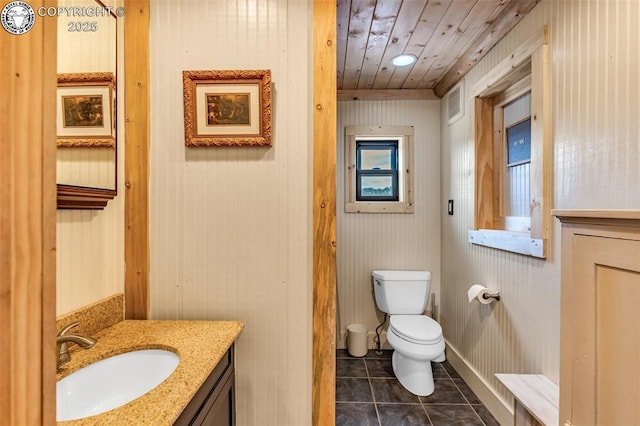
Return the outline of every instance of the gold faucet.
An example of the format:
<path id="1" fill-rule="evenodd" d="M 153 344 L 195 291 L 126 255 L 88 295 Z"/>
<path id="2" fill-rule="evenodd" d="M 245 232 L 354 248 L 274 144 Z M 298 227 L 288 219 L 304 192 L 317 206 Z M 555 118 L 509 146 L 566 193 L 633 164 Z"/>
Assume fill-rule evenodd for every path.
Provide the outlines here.
<path id="1" fill-rule="evenodd" d="M 79 325 L 79 322 L 73 322 L 62 329 L 58 334 L 56 339 L 58 356 L 57 363 L 57 368 L 59 368 L 70 361 L 70 356 L 67 344 L 70 342 L 78 344 L 81 347 L 85 349 L 91 349 L 96 343 L 96 339 L 78 334 L 67 334 L 69 330 Z"/>

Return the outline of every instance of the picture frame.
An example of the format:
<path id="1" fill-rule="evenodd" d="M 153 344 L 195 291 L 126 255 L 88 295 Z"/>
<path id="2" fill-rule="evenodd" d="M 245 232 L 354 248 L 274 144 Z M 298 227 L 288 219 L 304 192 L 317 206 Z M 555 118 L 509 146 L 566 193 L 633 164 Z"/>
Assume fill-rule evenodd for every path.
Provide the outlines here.
<path id="1" fill-rule="evenodd" d="M 531 118 L 529 117 L 517 122 L 506 128 L 507 167 L 511 167 L 531 162 Z"/>
<path id="2" fill-rule="evenodd" d="M 94 73 L 74 73 L 58 74 L 56 128 L 57 126 L 57 147 L 115 147 L 115 77 L 113 73 L 107 72 L 96 72 Z"/>
<path id="3" fill-rule="evenodd" d="M 183 71 L 184 124 L 185 130 L 185 145 L 189 147 L 230 146 L 272 146 L 272 101 L 271 70 L 214 70 L 212 71 Z"/>

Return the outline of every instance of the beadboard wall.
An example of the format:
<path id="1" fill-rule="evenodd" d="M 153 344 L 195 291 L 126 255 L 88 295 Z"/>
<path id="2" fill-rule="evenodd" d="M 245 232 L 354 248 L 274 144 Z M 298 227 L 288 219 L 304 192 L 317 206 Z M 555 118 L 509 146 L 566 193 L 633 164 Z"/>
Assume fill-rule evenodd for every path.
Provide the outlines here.
<path id="1" fill-rule="evenodd" d="M 283 0 L 229 0 L 175 1 L 151 1 L 150 16 L 151 126 L 150 169 L 150 306 L 152 319 L 174 319 L 239 320 L 246 324 L 236 346 L 237 421 L 239 425 L 299 426 L 311 423 L 312 272 L 311 163 L 311 2 Z M 273 84 L 273 147 L 235 147 L 185 148 L 184 140 L 182 70 L 237 70 L 241 69 L 271 69 Z"/>
<path id="2" fill-rule="evenodd" d="M 440 278 L 440 101 L 338 101 L 337 138 L 337 288 L 338 292 L 337 315 L 337 346 L 344 349 L 346 327 L 353 322 L 368 325 L 370 340 L 376 327 L 382 320 L 382 313 L 377 311 L 371 281 L 371 271 L 377 269 L 402 269 L 429 270 L 432 274 L 431 297 L 439 307 Z M 345 159 L 344 142 L 345 126 L 366 126 L 367 125 L 394 126 L 414 126 L 413 185 L 415 213 L 407 214 L 345 213 Z"/>
<path id="3" fill-rule="evenodd" d="M 640 207 L 639 107 L 640 87 L 637 77 L 640 63 L 639 46 L 640 3 L 636 1 L 543 1 L 487 55 L 464 79 L 466 96 L 475 82 L 530 37 L 541 32 L 545 24 L 549 26 L 551 53 L 552 181 L 551 208 L 567 209 L 588 208 L 626 209 Z M 446 123 L 446 102 L 442 106 L 442 203 L 451 198 L 455 200 L 457 210 L 454 216 L 442 215 L 442 308 L 441 323 L 449 346 L 475 375 L 478 383 L 483 382 L 511 407 L 511 396 L 494 377 L 494 373 L 542 373 L 557 383 L 559 378 L 560 322 L 560 224 L 552 218 L 548 260 L 544 261 L 467 243 L 467 230 L 473 227 L 474 174 L 473 99 L 466 97 L 464 117 L 451 125 Z M 466 290 L 476 282 L 501 290 L 502 300 L 490 307 L 467 303 Z"/>
<path id="4" fill-rule="evenodd" d="M 124 31 L 123 21 L 119 19 L 117 24 L 118 48 L 117 116 L 117 142 L 121 148 L 117 150 L 118 195 L 108 203 L 104 210 L 57 210 L 56 245 L 56 312 L 58 317 L 113 295 L 124 292 L 124 175 L 124 107 L 124 63 L 123 59 Z M 58 61 L 65 62 L 64 54 L 74 50 L 59 51 Z M 113 7 L 122 5 L 122 0 L 104 2 Z M 99 69 L 90 64 L 84 71 L 96 71 Z M 71 72 L 71 70 L 59 65 L 59 72 Z M 113 175 L 104 178 L 113 181 Z M 75 148 L 66 148 L 63 150 L 72 150 Z M 82 161 L 77 158 L 73 161 Z"/>

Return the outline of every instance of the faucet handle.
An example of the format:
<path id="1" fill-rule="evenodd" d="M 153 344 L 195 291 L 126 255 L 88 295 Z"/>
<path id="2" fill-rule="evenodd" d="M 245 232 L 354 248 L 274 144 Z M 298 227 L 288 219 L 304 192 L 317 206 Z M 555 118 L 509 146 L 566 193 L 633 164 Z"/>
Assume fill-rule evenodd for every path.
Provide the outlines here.
<path id="1" fill-rule="evenodd" d="M 65 326 L 57 335 L 59 337 L 65 335 L 73 328 L 74 328 L 79 325 L 79 322 L 75 321 Z"/>

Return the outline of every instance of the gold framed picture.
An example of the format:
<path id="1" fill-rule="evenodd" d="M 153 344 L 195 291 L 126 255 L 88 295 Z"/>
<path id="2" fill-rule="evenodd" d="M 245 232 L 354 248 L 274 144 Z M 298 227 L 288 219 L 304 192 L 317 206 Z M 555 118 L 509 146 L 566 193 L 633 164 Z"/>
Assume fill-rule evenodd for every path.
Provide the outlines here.
<path id="1" fill-rule="evenodd" d="M 185 128 L 185 145 L 190 147 L 205 146 L 272 146 L 272 94 L 270 70 L 220 70 L 218 71 L 183 71 L 184 122 Z"/>
<path id="2" fill-rule="evenodd" d="M 57 103 L 57 147 L 115 147 L 114 97 L 115 85 L 115 79 L 113 73 L 78 73 L 58 74 Z"/>

